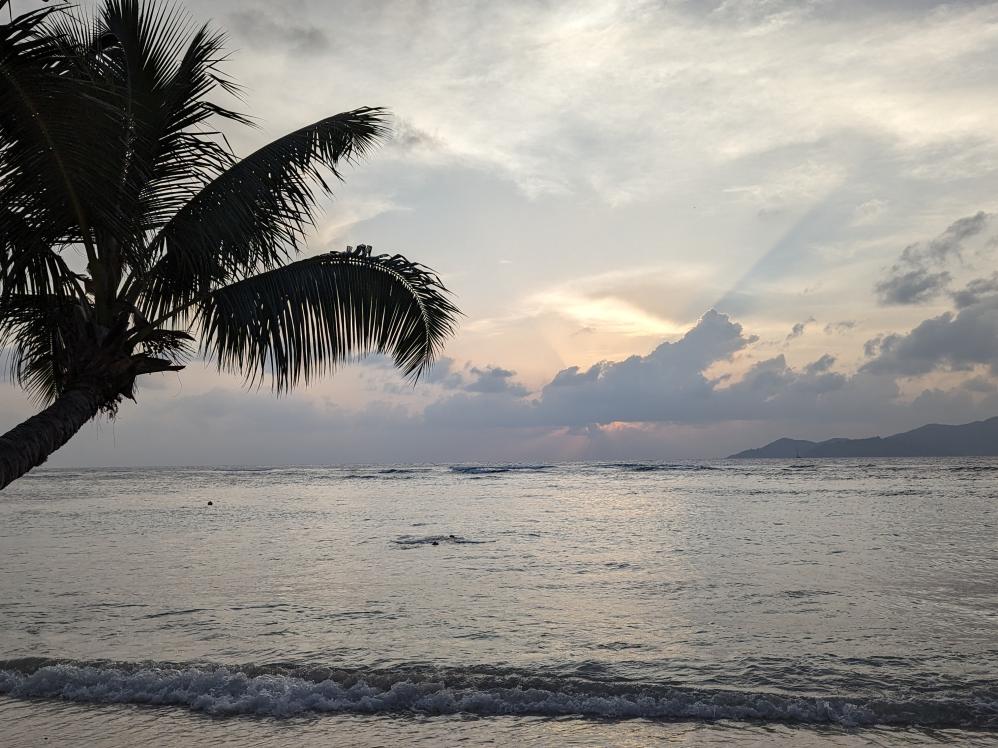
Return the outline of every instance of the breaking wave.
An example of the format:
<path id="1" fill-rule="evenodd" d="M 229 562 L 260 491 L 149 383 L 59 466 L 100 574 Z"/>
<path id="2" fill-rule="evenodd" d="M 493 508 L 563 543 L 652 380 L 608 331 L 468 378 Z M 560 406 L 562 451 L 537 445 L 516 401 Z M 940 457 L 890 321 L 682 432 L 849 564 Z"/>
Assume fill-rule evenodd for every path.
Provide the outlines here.
<path id="1" fill-rule="evenodd" d="M 284 717 L 313 713 L 387 713 L 570 716 L 680 720 L 731 720 L 819 724 L 986 728 L 998 727 L 998 693 L 993 691 L 940 695 L 917 694 L 910 697 L 819 696 L 686 688 L 671 686 L 549 677 L 522 671 L 498 668 L 456 669 L 403 668 L 363 671 L 283 665 L 233 667 L 205 664 L 82 662 L 33 659 L 0 661 L 0 694 L 15 698 L 44 698 L 103 704 L 117 703 L 177 706 L 216 716 L 245 715 Z"/>
<path id="2" fill-rule="evenodd" d="M 449 467 L 451 472 L 466 475 L 485 475 L 515 472 L 539 472 L 551 469 L 556 466 L 550 465 L 461 465 Z"/>

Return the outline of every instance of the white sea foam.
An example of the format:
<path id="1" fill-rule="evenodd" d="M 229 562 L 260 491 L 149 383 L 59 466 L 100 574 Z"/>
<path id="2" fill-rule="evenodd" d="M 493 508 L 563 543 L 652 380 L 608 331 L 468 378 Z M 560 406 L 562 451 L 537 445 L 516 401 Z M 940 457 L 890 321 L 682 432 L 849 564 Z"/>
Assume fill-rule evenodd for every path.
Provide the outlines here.
<path id="1" fill-rule="evenodd" d="M 988 727 L 998 724 L 998 704 L 993 700 L 902 700 L 803 697 L 782 694 L 666 688 L 624 690 L 609 683 L 601 693 L 598 684 L 588 684 L 588 690 L 508 686 L 510 677 L 496 678 L 491 686 L 484 677 L 474 678 L 474 685 L 453 686 L 441 681 L 410 679 L 402 672 L 394 682 L 382 672 L 369 681 L 362 678 L 312 680 L 292 675 L 254 672 L 225 667 L 61 664 L 15 669 L 0 669 L 0 694 L 18 698 L 47 698 L 89 703 L 122 703 L 178 706 L 213 715 L 254 715 L 286 717 L 308 713 L 363 713 L 404 712 L 428 714 L 523 715 L 567 715 L 609 718 L 648 718 L 682 720 L 742 720 L 801 723 L 833 723 L 849 726 L 881 724 Z"/>

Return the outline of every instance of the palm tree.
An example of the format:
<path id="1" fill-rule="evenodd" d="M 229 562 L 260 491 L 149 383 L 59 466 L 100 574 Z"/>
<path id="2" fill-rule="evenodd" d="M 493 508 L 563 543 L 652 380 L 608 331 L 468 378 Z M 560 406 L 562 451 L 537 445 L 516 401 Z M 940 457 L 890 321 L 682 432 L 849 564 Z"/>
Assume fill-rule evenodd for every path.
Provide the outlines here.
<path id="1" fill-rule="evenodd" d="M 220 70 L 224 37 L 206 27 L 188 30 L 181 14 L 133 0 L 104 0 L 93 19 L 50 7 L 13 16 L 6 0 L 0 2 L 12 19 L 0 27 L 0 343 L 10 358 L 12 378 L 47 407 L 0 438 L 0 488 L 39 464 L 99 413 L 114 415 L 122 398 L 133 398 L 136 379 L 145 374 L 179 370 L 197 353 L 256 384 L 267 381 L 280 393 L 368 352 L 385 352 L 405 375 L 416 379 L 452 333 L 458 312 L 435 273 L 398 255 L 375 255 L 365 246 L 300 259 L 318 195 L 330 191 L 322 170 L 340 178 L 339 167 L 366 154 L 388 134 L 385 110 L 366 107 L 328 117 L 286 135 L 238 161 L 212 122 L 251 123 L 243 116 L 208 99 L 213 92 L 238 92 Z"/>

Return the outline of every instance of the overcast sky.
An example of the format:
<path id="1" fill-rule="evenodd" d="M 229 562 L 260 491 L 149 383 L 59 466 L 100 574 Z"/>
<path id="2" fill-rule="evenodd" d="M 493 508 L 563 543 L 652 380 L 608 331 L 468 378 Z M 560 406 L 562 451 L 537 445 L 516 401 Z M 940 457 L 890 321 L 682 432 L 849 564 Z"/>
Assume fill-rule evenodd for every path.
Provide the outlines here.
<path id="1" fill-rule="evenodd" d="M 186 0 L 190 15 L 227 30 L 234 53 L 228 71 L 247 88 L 241 109 L 258 117 L 262 129 L 230 132 L 233 147 L 244 153 L 297 126 L 358 105 L 382 105 L 394 112 L 396 138 L 369 160 L 349 170 L 318 222 L 310 253 L 364 243 L 432 265 L 452 288 L 466 316 L 440 364 L 413 389 L 379 358 L 343 369 L 333 378 L 279 399 L 197 363 L 180 374 L 149 378 L 115 422 L 86 427 L 50 464 L 244 464 L 715 457 L 786 435 L 801 438 L 887 434 L 931 421 L 955 423 L 998 415 L 998 2 L 830 1 L 369 2 Z M 22 393 L 4 384 L 2 427 L 13 426 L 34 408 Z"/>

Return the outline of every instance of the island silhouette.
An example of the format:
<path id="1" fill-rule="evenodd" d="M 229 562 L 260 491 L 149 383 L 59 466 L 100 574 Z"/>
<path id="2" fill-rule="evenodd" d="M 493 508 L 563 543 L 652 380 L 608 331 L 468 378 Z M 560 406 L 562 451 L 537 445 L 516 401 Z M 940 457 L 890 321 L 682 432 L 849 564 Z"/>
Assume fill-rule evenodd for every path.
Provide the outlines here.
<path id="1" fill-rule="evenodd" d="M 855 439 L 847 438 L 835 438 L 819 442 L 788 438 L 781 438 L 759 448 L 745 450 L 729 456 L 733 459 L 756 458 L 784 458 L 891 457 L 998 456 L 998 416 L 987 419 L 959 425 L 928 424 L 909 431 L 888 436 Z"/>

